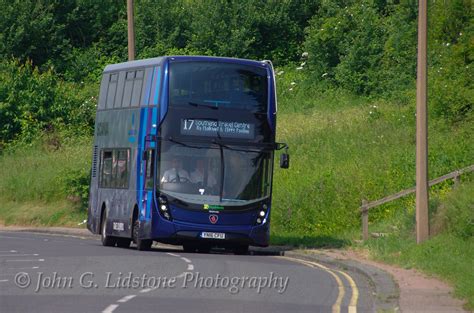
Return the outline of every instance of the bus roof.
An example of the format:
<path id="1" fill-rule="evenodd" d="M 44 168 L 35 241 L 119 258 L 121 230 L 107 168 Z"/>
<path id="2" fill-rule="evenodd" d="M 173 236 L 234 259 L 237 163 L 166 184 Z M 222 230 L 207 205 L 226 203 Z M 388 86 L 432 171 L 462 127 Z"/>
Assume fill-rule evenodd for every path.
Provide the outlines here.
<path id="1" fill-rule="evenodd" d="M 258 66 L 267 67 L 268 64 L 267 61 L 257 61 L 245 59 L 222 57 L 198 56 L 167 56 L 163 57 L 159 57 L 140 60 L 137 60 L 114 64 L 107 65 L 104 70 L 104 73 L 108 72 L 112 72 L 134 68 L 145 67 L 157 65 L 163 63 L 163 61 L 167 59 L 183 61 L 217 61 L 240 64 L 254 66 Z"/>

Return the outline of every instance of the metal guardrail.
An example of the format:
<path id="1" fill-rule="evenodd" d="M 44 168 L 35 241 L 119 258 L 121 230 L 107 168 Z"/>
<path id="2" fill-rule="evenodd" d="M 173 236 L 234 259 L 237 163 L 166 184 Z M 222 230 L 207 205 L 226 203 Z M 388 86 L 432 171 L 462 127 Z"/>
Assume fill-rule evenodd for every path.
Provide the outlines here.
<path id="1" fill-rule="evenodd" d="M 416 191 L 416 186 L 408 189 L 403 190 L 397 193 L 372 202 L 368 202 L 364 199 L 362 200 L 362 204 L 360 208 L 362 221 L 362 234 L 363 240 L 367 240 L 369 235 L 368 224 L 368 214 L 370 209 L 392 201 L 408 195 Z M 429 181 L 429 187 L 450 179 L 454 179 L 456 183 L 459 181 L 459 178 L 462 174 L 474 171 L 474 163 L 473 165 L 454 171 L 450 173 L 434 179 Z"/>

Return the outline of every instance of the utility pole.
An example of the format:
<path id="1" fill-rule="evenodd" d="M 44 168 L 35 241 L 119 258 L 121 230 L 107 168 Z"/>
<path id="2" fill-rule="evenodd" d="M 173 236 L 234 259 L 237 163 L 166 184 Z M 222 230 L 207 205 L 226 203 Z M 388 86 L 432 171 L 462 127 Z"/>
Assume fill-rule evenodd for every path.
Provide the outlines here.
<path id="1" fill-rule="evenodd" d="M 133 4 L 133 0 L 127 0 L 127 11 L 128 33 L 128 55 L 129 61 L 131 61 L 135 59 L 135 42 L 134 21 L 134 15 Z"/>
<path id="2" fill-rule="evenodd" d="M 416 138 L 416 224 L 417 244 L 421 243 L 429 238 L 428 200 L 428 142 L 427 119 L 427 0 L 419 0 L 418 23 L 418 46 L 417 69 L 417 102 L 416 119 L 417 123 Z"/>

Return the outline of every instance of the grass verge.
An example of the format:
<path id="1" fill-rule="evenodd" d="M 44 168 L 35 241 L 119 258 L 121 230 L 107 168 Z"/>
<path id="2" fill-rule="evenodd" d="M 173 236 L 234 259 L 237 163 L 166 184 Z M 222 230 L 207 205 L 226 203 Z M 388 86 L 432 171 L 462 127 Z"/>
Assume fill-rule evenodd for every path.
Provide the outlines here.
<path id="1" fill-rule="evenodd" d="M 85 219 L 86 211 L 80 196 L 76 194 L 76 186 L 77 178 L 88 174 L 90 170 L 91 143 L 90 138 L 76 138 L 72 139 L 47 136 L 40 138 L 31 145 L 18 145 L 0 155 L 0 222 L 6 225 L 53 226 L 76 226 Z"/>
<path id="2" fill-rule="evenodd" d="M 474 181 L 469 181 L 450 192 L 442 192 L 435 196 L 431 202 L 430 209 L 432 213 L 431 220 L 431 229 L 432 237 L 427 241 L 419 245 L 416 244 L 416 239 L 413 230 L 415 226 L 412 212 L 408 214 L 401 214 L 390 221 L 386 221 L 382 224 L 374 225 L 376 230 L 390 229 L 388 236 L 371 239 L 365 244 L 374 258 L 387 263 L 396 264 L 402 267 L 419 269 L 428 274 L 437 276 L 454 286 L 455 296 L 467 300 L 466 309 L 474 310 Z"/>
<path id="3" fill-rule="evenodd" d="M 0 224 L 8 225 L 27 226 L 54 226 L 77 227 L 85 224 L 81 223 L 88 217 L 86 211 L 76 206 L 72 205 L 70 201 L 67 200 L 54 202 L 32 201 L 28 202 L 4 201 L 0 199 L 1 204 L 0 207 Z"/>

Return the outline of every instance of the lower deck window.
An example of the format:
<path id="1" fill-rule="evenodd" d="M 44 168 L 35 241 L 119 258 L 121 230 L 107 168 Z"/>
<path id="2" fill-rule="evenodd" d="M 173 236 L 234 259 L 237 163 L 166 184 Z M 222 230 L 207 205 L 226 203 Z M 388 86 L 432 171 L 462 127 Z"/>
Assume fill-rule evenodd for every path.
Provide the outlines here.
<path id="1" fill-rule="evenodd" d="M 129 183 L 130 169 L 130 149 L 103 149 L 101 154 L 101 158 L 100 162 L 101 166 L 100 185 L 101 188 L 128 188 Z"/>

